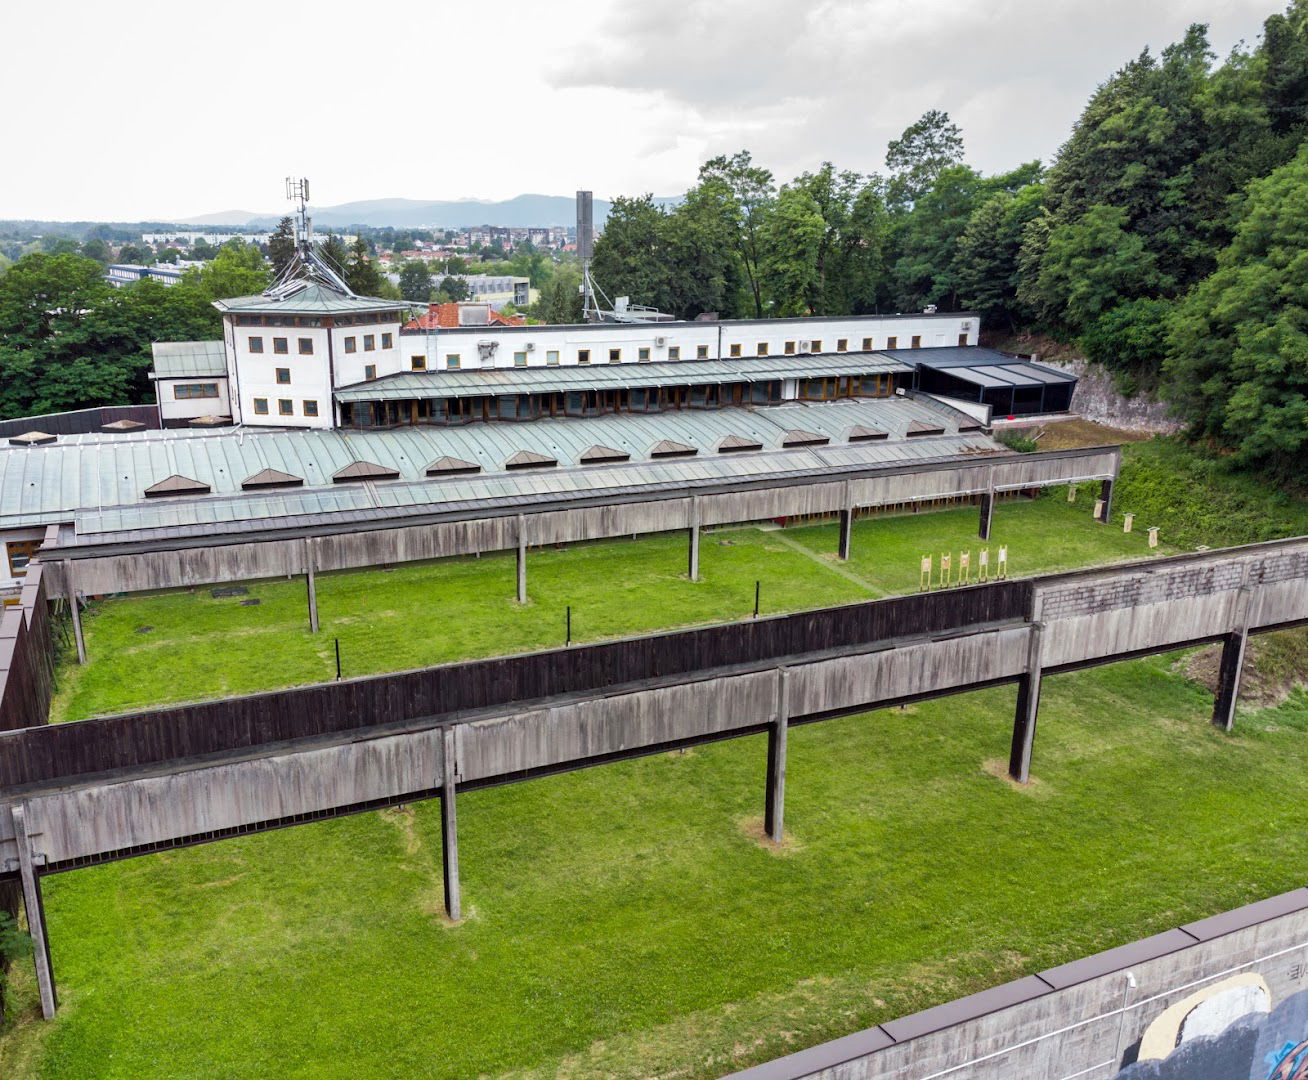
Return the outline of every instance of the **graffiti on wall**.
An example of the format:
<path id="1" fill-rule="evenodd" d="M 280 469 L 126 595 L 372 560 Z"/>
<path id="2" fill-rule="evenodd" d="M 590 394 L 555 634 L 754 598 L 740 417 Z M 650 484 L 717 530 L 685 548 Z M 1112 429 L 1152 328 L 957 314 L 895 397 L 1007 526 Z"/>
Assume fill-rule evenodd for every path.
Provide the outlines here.
<path id="1" fill-rule="evenodd" d="M 1127 1053 L 1128 1064 L 1119 1072 L 1117 1080 L 1308 1080 L 1308 991 L 1295 992 L 1277 1003 L 1262 975 L 1247 973 L 1226 978 L 1168 1007 L 1152 1021 L 1137 1044 Z"/>

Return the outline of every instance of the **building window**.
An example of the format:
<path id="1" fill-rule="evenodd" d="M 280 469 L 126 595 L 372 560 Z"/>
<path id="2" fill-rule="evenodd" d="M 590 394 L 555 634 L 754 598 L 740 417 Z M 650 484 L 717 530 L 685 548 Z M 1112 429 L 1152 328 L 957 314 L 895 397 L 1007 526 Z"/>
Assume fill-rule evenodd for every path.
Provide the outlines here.
<path id="1" fill-rule="evenodd" d="M 848 338 L 841 338 L 837 340 L 837 352 L 843 352 L 848 350 Z"/>
<path id="2" fill-rule="evenodd" d="M 286 416 L 293 415 L 293 401 L 290 399 L 279 399 L 279 414 Z"/>
<path id="3" fill-rule="evenodd" d="M 671 346 L 668 351 L 668 360 L 680 360 L 680 348 L 677 346 Z"/>
<path id="4" fill-rule="evenodd" d="M 381 336 L 381 347 L 384 349 L 388 349 L 392 347 L 393 341 L 392 333 L 383 333 Z"/>
<path id="5" fill-rule="evenodd" d="M 252 336 L 248 338 L 248 352 L 255 354 L 259 354 L 263 353 L 263 338 Z"/>
<path id="6" fill-rule="evenodd" d="M 6 548 L 11 577 L 17 577 L 25 576 L 30 561 L 36 554 L 42 543 L 41 539 L 7 541 Z"/>
<path id="7" fill-rule="evenodd" d="M 621 348 L 610 348 L 608 358 L 608 363 L 621 363 Z"/>
<path id="8" fill-rule="evenodd" d="M 363 342 L 364 351 L 375 351 L 375 335 L 364 335 Z"/>
<path id="9" fill-rule="evenodd" d="M 638 350 L 638 362 L 645 362 L 650 360 L 650 348 L 646 347 L 640 347 Z"/>
<path id="10" fill-rule="evenodd" d="M 318 417 L 318 402 L 315 400 L 306 400 L 302 401 L 303 412 L 306 417 Z"/>
<path id="11" fill-rule="evenodd" d="M 420 371 L 426 370 L 426 357 L 421 355 L 411 355 L 411 370 Z"/>
<path id="12" fill-rule="evenodd" d="M 911 348 L 921 348 L 921 335 L 913 335 L 911 339 Z"/>
<path id="13" fill-rule="evenodd" d="M 785 355 L 792 355 L 795 353 L 796 345 L 795 341 L 788 341 L 784 343 L 784 351 Z"/>
<path id="14" fill-rule="evenodd" d="M 865 337 L 862 342 L 862 351 L 872 351 L 873 349 L 874 339 L 870 337 Z"/>
<path id="15" fill-rule="evenodd" d="M 697 345 L 697 352 L 696 354 L 698 359 L 704 359 L 708 358 L 709 352 L 709 347 L 705 344 Z"/>
<path id="16" fill-rule="evenodd" d="M 584 365 L 590 363 L 590 350 L 578 350 L 577 359 L 578 364 Z"/>
<path id="17" fill-rule="evenodd" d="M 357 338 L 354 336 L 348 336 L 344 338 L 344 348 L 346 353 L 355 353 L 357 350 Z"/>
<path id="18" fill-rule="evenodd" d="M 314 346 L 313 339 L 309 338 L 298 338 L 298 351 L 300 355 L 312 355 L 314 351 Z"/>
<path id="19" fill-rule="evenodd" d="M 273 337 L 274 353 L 284 355 L 288 353 L 288 339 L 284 337 Z"/>
<path id="20" fill-rule="evenodd" d="M 897 337 L 892 336 L 887 339 L 887 344 L 886 349 L 892 350 L 897 348 Z"/>
<path id="21" fill-rule="evenodd" d="M 268 403 L 268 399 L 264 398 L 253 398 L 254 413 L 258 415 L 267 415 L 269 411 Z"/>
<path id="22" fill-rule="evenodd" d="M 513 362 L 515 367 L 526 367 L 528 363 L 528 359 L 527 352 L 523 351 L 518 351 L 513 354 Z"/>
<path id="23" fill-rule="evenodd" d="M 284 385 L 289 385 L 291 381 L 290 368 L 275 368 L 275 376 L 277 384 Z"/>
<path id="24" fill-rule="evenodd" d="M 758 342 L 756 349 L 756 354 L 759 356 L 764 356 L 768 355 L 768 342 Z"/>
<path id="25" fill-rule="evenodd" d="M 459 354 L 446 354 L 446 365 L 447 369 L 458 369 L 461 365 L 461 359 Z"/>
<path id="26" fill-rule="evenodd" d="M 729 352 L 731 357 L 736 358 L 741 357 L 742 353 L 742 347 L 740 343 L 730 344 Z"/>
<path id="27" fill-rule="evenodd" d="M 179 384 L 174 386 L 174 400 L 182 400 L 200 398 L 217 398 L 219 394 L 217 383 L 201 383 L 199 384 Z"/>
<path id="28" fill-rule="evenodd" d="M 365 380 L 371 381 L 376 379 L 376 365 L 369 364 L 371 365 L 365 365 Z"/>
<path id="29" fill-rule="evenodd" d="M 546 362 L 547 366 L 558 366 L 560 362 L 560 353 L 556 350 L 551 350 L 546 352 Z"/>
<path id="30" fill-rule="evenodd" d="M 820 353 L 822 350 L 822 342 L 820 339 L 816 339 L 811 342 L 810 349 L 811 353 Z"/>
<path id="31" fill-rule="evenodd" d="M 968 333 L 959 333 L 957 342 L 958 346 L 968 346 Z"/>

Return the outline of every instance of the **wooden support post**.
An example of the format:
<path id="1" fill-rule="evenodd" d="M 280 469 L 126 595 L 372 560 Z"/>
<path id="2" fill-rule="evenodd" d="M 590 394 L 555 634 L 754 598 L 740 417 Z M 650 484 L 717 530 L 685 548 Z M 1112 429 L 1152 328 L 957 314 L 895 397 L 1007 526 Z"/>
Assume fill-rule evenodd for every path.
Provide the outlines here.
<path id="1" fill-rule="evenodd" d="M 1042 681 L 1041 654 L 1042 623 L 1032 622 L 1027 670 L 1019 679 L 1013 734 L 1010 754 L 1009 775 L 1016 782 L 1025 784 L 1029 781 L 1032 753 Z"/>
<path id="2" fill-rule="evenodd" d="M 981 540 L 989 540 L 991 536 L 994 502 L 994 493 L 992 488 L 980 496 L 980 513 L 978 535 Z"/>
<path id="3" fill-rule="evenodd" d="M 1224 637 L 1212 721 L 1214 725 L 1228 732 L 1233 729 L 1236 707 L 1249 635 L 1251 588 L 1246 584 L 1236 593 L 1231 623 L 1235 629 Z"/>
<path id="4" fill-rule="evenodd" d="M 517 558 L 516 562 L 517 582 L 517 591 L 516 596 L 518 604 L 525 604 L 527 600 L 526 562 L 527 546 L 525 519 L 521 514 L 517 519 Z"/>
<path id="5" fill-rule="evenodd" d="M 1101 482 L 1101 487 L 1099 500 L 1100 512 L 1098 520 L 1106 525 L 1111 520 L 1112 498 L 1114 483 L 1112 479 L 1106 479 Z"/>
<path id="6" fill-rule="evenodd" d="M 767 768 L 765 803 L 765 832 L 774 843 L 781 843 L 784 835 L 784 798 L 789 711 L 788 671 L 779 668 L 777 675 L 776 706 L 775 715 L 768 729 Z"/>
<path id="7" fill-rule="evenodd" d="M 305 558 L 307 594 L 310 629 L 311 633 L 319 633 L 319 624 L 316 591 L 314 557 L 311 541 L 305 537 Z"/>
<path id="8" fill-rule="evenodd" d="M 456 805 L 457 761 L 455 746 L 455 731 L 453 727 L 445 727 L 443 734 L 442 783 L 441 807 L 443 880 L 445 907 L 449 918 L 453 921 L 461 920 L 461 902 L 458 859 Z"/>
<path id="9" fill-rule="evenodd" d="M 692 496 L 691 501 L 689 535 L 688 570 L 689 579 L 696 583 L 699 579 L 700 537 L 699 502 L 697 497 Z"/>
<path id="10" fill-rule="evenodd" d="M 74 571 L 70 560 L 62 560 L 62 567 L 65 579 L 66 593 L 69 604 L 79 664 L 85 664 L 87 656 L 80 617 Z"/>
<path id="11" fill-rule="evenodd" d="M 32 856 L 24 808 L 15 804 L 11 810 L 19 861 L 20 873 L 29 933 L 33 944 L 33 952 L 39 995 L 43 1017 L 48 1020 L 54 1017 L 57 1007 L 57 997 L 47 938 L 40 884 Z"/>
<path id="12" fill-rule="evenodd" d="M 840 520 L 840 528 L 838 550 L 838 558 L 843 561 L 848 561 L 851 552 L 853 509 L 844 509 L 839 512 Z"/>

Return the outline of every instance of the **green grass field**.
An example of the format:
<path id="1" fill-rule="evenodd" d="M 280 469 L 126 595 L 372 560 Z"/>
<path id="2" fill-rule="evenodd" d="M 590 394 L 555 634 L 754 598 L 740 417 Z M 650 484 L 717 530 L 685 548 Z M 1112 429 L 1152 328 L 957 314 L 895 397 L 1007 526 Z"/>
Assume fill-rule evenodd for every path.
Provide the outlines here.
<path id="1" fill-rule="evenodd" d="M 304 579 L 252 584 L 247 597 L 214 599 L 208 588 L 102 601 L 83 618 L 90 665 L 62 664 L 54 716 L 61 721 L 136 709 L 163 703 L 259 691 L 329 679 L 335 675 L 334 640 L 339 637 L 344 675 L 359 675 L 563 645 L 567 606 L 573 606 L 573 640 L 584 641 L 745 617 L 753 611 L 755 581 L 761 581 L 761 613 L 770 614 L 851 602 L 917 589 L 921 555 L 980 550 L 975 508 L 857 521 L 849 563 L 836 561 L 836 525 L 778 530 L 739 528 L 705 532 L 701 546 L 701 582 L 688 581 L 684 533 L 530 551 L 528 559 L 528 605 L 515 603 L 515 558 L 505 553 L 318 577 L 321 633 L 309 634 Z M 993 560 L 1001 543 L 1009 548 L 1010 576 L 1150 555 L 1145 535 L 1091 521 L 1091 502 L 1084 491 L 1075 505 L 1056 497 L 1000 503 L 989 546 Z"/>
<path id="2" fill-rule="evenodd" d="M 439 804 L 421 804 L 146 857 L 46 879 L 46 903 L 63 1008 L 53 1024 L 36 1021 L 30 962 L 14 969 L 22 1018 L 0 1042 L 0 1076 L 12 1077 L 708 1077 L 1301 884 L 1308 695 L 1241 717 L 1234 737 L 1210 729 L 1211 700 L 1166 655 L 1047 680 L 1030 787 L 1019 790 L 1003 779 L 1015 692 L 1004 688 L 795 728 L 789 746 L 786 843 L 779 851 L 760 842 L 765 744 L 759 736 L 459 796 L 465 922 L 451 927 L 441 913 Z M 340 636 L 347 675 L 560 644 L 565 604 L 573 603 L 576 640 L 748 616 L 758 578 L 767 613 L 916 589 L 920 555 L 979 548 L 971 509 L 858 522 L 849 564 L 834 562 L 835 526 L 784 530 L 731 529 L 705 535 L 701 584 L 685 581 L 683 537 L 667 536 L 530 553 L 528 606 L 513 604 L 513 558 L 462 560 L 321 578 L 322 635 L 306 633 L 302 581 L 251 586 L 257 608 L 201 591 L 106 601 L 85 620 L 91 665 L 60 668 L 62 719 L 317 680 L 334 673 L 331 639 Z M 1014 575 L 1147 555 L 1145 536 L 1091 523 L 1085 492 L 1075 505 L 1054 497 L 1000 505 L 991 550 L 1006 542 Z"/>

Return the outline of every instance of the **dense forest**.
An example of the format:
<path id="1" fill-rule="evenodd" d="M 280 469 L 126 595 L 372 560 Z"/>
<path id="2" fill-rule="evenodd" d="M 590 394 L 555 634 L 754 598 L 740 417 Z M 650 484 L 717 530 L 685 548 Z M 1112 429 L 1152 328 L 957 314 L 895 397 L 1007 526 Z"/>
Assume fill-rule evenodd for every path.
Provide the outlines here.
<path id="1" fill-rule="evenodd" d="M 594 274 L 605 289 L 689 318 L 710 310 L 724 318 L 913 311 L 929 305 L 979 311 L 990 331 L 1039 331 L 1071 343 L 1115 372 L 1123 389 L 1154 388 L 1173 403 L 1194 434 L 1232 451 L 1239 464 L 1286 476 L 1295 475 L 1308 440 L 1308 2 L 1297 0 L 1267 20 L 1260 41 L 1218 62 L 1200 25 L 1156 56 L 1146 50 L 1099 86 L 1048 169 L 1033 161 L 996 176 L 983 176 L 966 164 L 963 135 L 944 112 L 930 111 L 887 148 L 885 175 L 861 175 L 828 164 L 781 184 L 746 152 L 707 161 L 682 203 L 667 211 L 648 196 L 616 199 L 595 253 Z"/>

